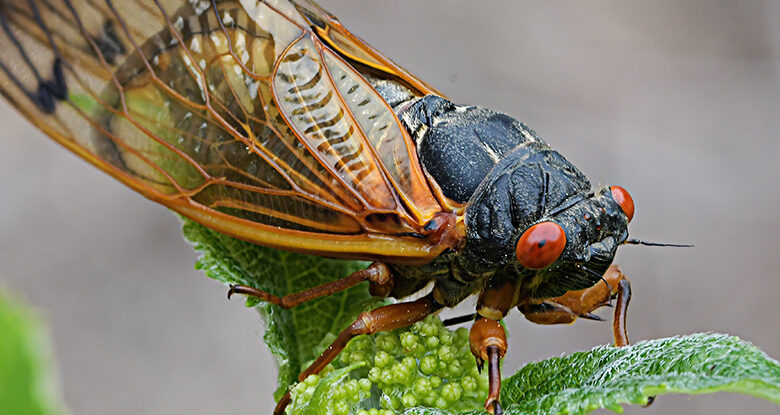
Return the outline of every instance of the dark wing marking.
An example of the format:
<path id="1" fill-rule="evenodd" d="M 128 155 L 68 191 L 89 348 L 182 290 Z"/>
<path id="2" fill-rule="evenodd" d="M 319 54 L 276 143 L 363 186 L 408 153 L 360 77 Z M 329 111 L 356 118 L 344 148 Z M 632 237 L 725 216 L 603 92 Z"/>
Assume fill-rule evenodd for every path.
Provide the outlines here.
<path id="1" fill-rule="evenodd" d="M 414 145 L 390 108 L 356 70 L 320 40 L 296 7 L 286 1 L 173 1 L 22 0 L 0 2 L 0 92 L 30 120 L 64 146 L 146 196 L 216 230 L 271 247 L 323 255 L 411 262 L 427 261 L 458 242 L 454 229 L 455 218 L 436 201 L 420 168 Z"/>

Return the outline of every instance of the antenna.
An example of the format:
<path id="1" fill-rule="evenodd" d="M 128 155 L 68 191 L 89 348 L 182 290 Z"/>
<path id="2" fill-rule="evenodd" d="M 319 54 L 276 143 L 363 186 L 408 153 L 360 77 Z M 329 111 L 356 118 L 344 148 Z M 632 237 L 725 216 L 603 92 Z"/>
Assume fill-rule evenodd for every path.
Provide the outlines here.
<path id="1" fill-rule="evenodd" d="M 624 242 L 624 244 L 642 245 L 647 246 L 671 247 L 694 247 L 694 244 L 676 244 L 664 243 L 652 242 L 644 241 L 636 239 L 629 239 Z"/>

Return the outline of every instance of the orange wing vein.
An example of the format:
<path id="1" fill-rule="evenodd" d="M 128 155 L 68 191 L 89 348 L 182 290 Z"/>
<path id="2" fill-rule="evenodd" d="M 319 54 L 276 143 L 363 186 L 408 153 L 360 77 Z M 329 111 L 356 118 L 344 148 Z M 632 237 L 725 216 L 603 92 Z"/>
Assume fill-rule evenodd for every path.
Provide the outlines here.
<path id="1" fill-rule="evenodd" d="M 335 19 L 311 2 L 296 4 L 283 0 L 255 1 L 172 1 L 21 0 L 0 2 L 0 92 L 29 119 L 59 143 L 143 195 L 215 230 L 265 246 L 320 255 L 412 263 L 427 261 L 458 242 L 453 229 L 455 216 L 437 201 L 420 166 L 413 143 L 391 108 L 353 64 L 386 74 L 420 95 L 437 92 L 349 33 Z"/>

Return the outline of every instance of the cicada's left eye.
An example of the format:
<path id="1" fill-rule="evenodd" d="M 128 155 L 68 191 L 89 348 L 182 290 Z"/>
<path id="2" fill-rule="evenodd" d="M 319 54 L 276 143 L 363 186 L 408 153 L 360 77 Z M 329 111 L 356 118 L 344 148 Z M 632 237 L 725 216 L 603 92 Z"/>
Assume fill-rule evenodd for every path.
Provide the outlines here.
<path id="1" fill-rule="evenodd" d="M 564 230 L 556 223 L 548 221 L 536 224 L 527 229 L 521 236 L 518 241 L 516 249 L 516 255 L 519 262 L 523 267 L 534 270 L 546 268 L 556 261 L 562 253 L 566 245 L 566 236 Z"/>
<path id="2" fill-rule="evenodd" d="M 635 206 L 632 198 L 628 192 L 623 188 L 619 186 L 611 186 L 610 188 L 613 199 L 617 202 L 627 217 L 629 223 L 631 221 L 634 215 L 635 210 Z"/>

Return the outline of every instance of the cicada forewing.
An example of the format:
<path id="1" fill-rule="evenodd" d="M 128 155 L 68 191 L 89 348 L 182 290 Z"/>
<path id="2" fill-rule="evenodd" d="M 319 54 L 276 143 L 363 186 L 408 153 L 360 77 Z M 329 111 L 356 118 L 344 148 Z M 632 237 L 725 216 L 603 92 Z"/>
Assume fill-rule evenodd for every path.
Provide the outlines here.
<path id="1" fill-rule="evenodd" d="M 387 102 L 376 92 L 361 70 L 403 84 L 414 96 L 437 92 L 346 31 L 333 17 L 311 2 L 263 1 L 153 1 L 21 0 L 0 2 L 0 91 L 17 109 L 58 142 L 143 195 L 213 229 L 266 246 L 320 255 L 405 262 L 426 262 L 461 239 L 454 229 L 455 215 L 435 195 L 419 163 L 412 140 Z"/>

